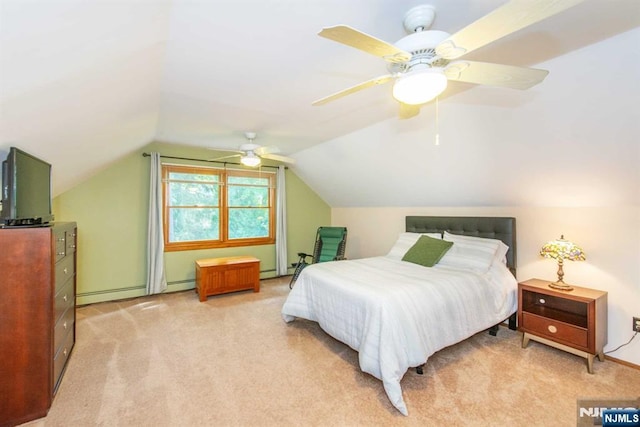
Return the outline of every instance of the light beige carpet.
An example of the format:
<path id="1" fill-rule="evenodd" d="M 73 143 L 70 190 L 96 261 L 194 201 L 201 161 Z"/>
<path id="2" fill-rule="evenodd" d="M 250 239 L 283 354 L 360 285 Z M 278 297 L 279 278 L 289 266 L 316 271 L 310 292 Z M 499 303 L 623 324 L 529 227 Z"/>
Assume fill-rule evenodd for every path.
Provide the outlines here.
<path id="1" fill-rule="evenodd" d="M 640 371 L 610 361 L 594 363 L 595 374 L 588 375 L 584 359 L 532 342 L 527 349 L 521 349 L 519 333 L 501 327 L 497 337 L 482 333 L 438 353 L 430 358 L 421 377 L 412 369 L 403 377 L 402 386 L 410 416 L 404 417 L 389 403 L 380 381 L 360 371 L 356 352 L 329 337 L 313 322 L 298 320 L 288 325 L 281 320 L 280 309 L 289 291 L 287 279 L 263 280 L 261 293 L 246 292 L 212 297 L 201 304 L 193 291 L 90 305 L 78 309 L 77 340 L 66 374 L 48 416 L 29 424 L 47 426 L 189 426 L 406 425 L 576 426 L 577 397 L 612 398 L 640 396 Z"/>

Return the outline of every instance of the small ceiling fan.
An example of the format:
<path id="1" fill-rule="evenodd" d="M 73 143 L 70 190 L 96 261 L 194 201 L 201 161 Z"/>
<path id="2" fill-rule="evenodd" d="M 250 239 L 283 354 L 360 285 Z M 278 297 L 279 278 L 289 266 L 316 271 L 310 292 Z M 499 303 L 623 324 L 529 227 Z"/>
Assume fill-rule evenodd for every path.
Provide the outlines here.
<path id="1" fill-rule="evenodd" d="M 285 163 L 294 164 L 295 160 L 292 158 L 277 154 L 280 150 L 276 147 L 271 147 L 261 146 L 253 142 L 257 136 L 255 132 L 244 132 L 248 142 L 239 146 L 239 150 L 218 149 L 214 147 L 214 150 L 221 151 L 233 151 L 237 153 L 232 155 L 211 159 L 216 161 L 236 157 L 240 157 L 240 161 L 244 166 L 256 167 L 261 164 L 261 159 L 266 159 L 273 160 Z"/>
<path id="2" fill-rule="evenodd" d="M 435 7 L 428 5 L 416 6 L 407 12 L 404 19 L 404 28 L 409 34 L 393 45 L 346 25 L 340 25 L 323 28 L 318 34 L 323 37 L 355 48 L 384 59 L 387 63 L 388 74 L 382 75 L 314 101 L 311 105 L 318 106 L 370 87 L 394 81 L 393 96 L 400 104 L 400 118 L 407 118 L 417 115 L 421 105 L 432 100 L 445 90 L 449 81 L 454 81 L 519 89 L 527 89 L 543 81 L 549 71 L 514 66 L 457 59 L 468 53 L 507 35 L 568 9 L 585 0 L 512 0 L 452 35 L 443 31 L 428 30 L 435 17 Z"/>

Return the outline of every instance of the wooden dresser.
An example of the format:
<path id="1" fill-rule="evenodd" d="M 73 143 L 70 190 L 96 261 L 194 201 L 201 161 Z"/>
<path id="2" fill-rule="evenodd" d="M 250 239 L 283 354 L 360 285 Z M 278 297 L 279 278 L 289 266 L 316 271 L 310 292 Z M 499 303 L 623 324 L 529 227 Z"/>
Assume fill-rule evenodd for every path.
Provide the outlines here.
<path id="1" fill-rule="evenodd" d="M 76 222 L 56 223 L 49 227 L 0 229 L 0 426 L 11 426 L 45 416 L 61 381 L 75 341 L 76 247 Z"/>
<path id="2" fill-rule="evenodd" d="M 252 290 L 259 293 L 260 287 L 260 259 L 249 256 L 233 256 L 231 257 L 215 258 L 196 260 L 196 288 L 201 302 L 206 301 L 208 296 L 244 290 Z"/>

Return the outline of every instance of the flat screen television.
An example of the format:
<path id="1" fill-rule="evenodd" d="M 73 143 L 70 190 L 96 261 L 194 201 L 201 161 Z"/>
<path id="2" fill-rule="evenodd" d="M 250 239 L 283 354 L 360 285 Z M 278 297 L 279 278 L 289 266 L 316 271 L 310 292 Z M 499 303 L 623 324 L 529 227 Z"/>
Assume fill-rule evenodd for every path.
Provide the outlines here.
<path id="1" fill-rule="evenodd" d="M 16 226 L 44 226 L 53 220 L 52 209 L 51 165 L 46 162 L 15 147 L 11 147 L 8 155 L 2 166 L 2 210 L 0 214 L 0 225 L 7 227 Z"/>

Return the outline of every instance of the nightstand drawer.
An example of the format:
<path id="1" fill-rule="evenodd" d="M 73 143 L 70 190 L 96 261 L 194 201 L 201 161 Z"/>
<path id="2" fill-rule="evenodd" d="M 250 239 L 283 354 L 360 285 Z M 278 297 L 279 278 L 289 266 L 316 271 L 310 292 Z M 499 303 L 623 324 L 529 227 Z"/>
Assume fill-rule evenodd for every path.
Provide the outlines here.
<path id="1" fill-rule="evenodd" d="M 564 323 L 540 316 L 525 312 L 522 312 L 522 329 L 530 333 L 534 334 L 571 345 L 588 349 L 588 334 L 587 329 Z"/>

